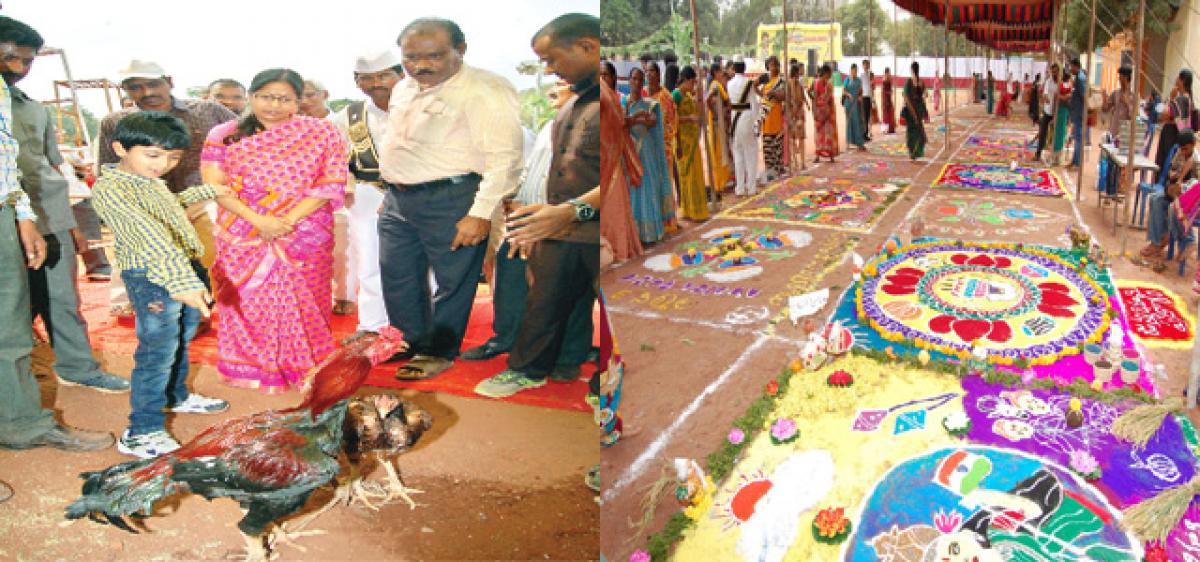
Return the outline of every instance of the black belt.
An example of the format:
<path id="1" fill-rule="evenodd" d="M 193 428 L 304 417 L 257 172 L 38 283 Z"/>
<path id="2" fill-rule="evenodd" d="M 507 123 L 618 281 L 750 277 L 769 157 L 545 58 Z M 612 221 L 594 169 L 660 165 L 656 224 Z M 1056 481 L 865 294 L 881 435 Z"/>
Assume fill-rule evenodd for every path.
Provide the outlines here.
<path id="1" fill-rule="evenodd" d="M 403 192 L 411 192 L 435 188 L 439 188 L 448 187 L 473 181 L 477 181 L 481 179 L 481 175 L 473 172 L 471 173 L 449 177 L 416 184 L 399 184 L 383 181 L 383 185 L 389 188 L 393 188 Z"/>
<path id="2" fill-rule="evenodd" d="M 742 111 L 751 109 L 751 104 L 747 103 L 735 103 L 731 105 L 731 110 L 738 111 Z"/>

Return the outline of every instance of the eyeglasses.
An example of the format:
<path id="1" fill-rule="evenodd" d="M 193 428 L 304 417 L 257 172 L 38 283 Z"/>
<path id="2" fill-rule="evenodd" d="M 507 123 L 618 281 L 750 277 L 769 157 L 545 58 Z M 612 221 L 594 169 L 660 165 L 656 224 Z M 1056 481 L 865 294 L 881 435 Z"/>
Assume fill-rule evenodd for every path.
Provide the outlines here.
<path id="1" fill-rule="evenodd" d="M 258 100 L 269 104 L 288 105 L 297 101 L 296 97 L 286 96 L 278 96 L 267 94 L 254 94 L 253 97 Z"/>

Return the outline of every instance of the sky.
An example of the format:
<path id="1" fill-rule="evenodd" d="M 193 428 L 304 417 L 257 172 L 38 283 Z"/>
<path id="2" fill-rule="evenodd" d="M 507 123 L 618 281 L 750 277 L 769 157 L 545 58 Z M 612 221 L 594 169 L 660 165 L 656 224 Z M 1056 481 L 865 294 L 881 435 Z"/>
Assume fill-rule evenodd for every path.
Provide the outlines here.
<path id="1" fill-rule="evenodd" d="M 518 63 L 537 59 L 529 45 L 532 34 L 554 17 L 571 11 L 599 15 L 599 0 L 442 0 L 433 2 L 406 0 L 369 0 L 330 2 L 323 0 L 203 0 L 185 3 L 177 0 L 3 0 L 0 14 L 19 20 L 37 29 L 50 47 L 64 48 L 74 79 L 116 78 L 116 72 L 134 58 L 158 62 L 173 78 L 175 96 L 186 97 L 186 87 L 206 85 L 216 78 L 232 77 L 247 85 L 256 72 L 273 67 L 287 67 L 323 82 L 334 98 L 363 98 L 353 83 L 352 70 L 357 56 L 390 48 L 399 53 L 394 42 L 404 25 L 420 16 L 438 16 L 456 21 L 463 29 L 467 42 L 466 63 L 504 75 L 519 89 L 533 87 L 536 79 L 516 73 Z M 66 79 L 60 56 L 42 56 L 19 86 L 37 100 L 53 99 L 52 81 Z M 108 112 L 100 90 L 82 90 L 80 103 L 99 117 Z"/>

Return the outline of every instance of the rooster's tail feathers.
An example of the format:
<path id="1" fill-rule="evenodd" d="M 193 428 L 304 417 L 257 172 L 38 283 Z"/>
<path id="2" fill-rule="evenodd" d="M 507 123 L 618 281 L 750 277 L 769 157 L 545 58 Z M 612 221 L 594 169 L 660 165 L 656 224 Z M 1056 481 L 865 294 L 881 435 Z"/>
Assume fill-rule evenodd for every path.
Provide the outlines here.
<path id="1" fill-rule="evenodd" d="M 125 520 L 124 516 L 140 512 L 147 514 L 152 513 L 154 503 L 178 490 L 178 484 L 172 481 L 173 470 L 167 457 L 125 463 L 100 471 L 82 473 L 80 477 L 84 479 L 81 497 L 67 506 L 65 514 L 68 519 L 77 519 L 87 516 L 94 521 L 111 524 L 129 532 L 137 533 Z"/>

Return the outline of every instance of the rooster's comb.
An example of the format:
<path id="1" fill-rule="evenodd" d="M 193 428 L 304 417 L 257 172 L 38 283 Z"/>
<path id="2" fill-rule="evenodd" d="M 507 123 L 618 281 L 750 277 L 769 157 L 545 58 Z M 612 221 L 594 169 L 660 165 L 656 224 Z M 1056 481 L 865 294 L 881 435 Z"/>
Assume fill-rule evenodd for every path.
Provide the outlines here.
<path id="1" fill-rule="evenodd" d="M 402 332 L 391 325 L 386 325 L 378 331 L 378 335 L 375 340 L 366 351 L 366 355 L 373 365 L 379 365 L 394 355 L 399 349 L 404 341 Z"/>

